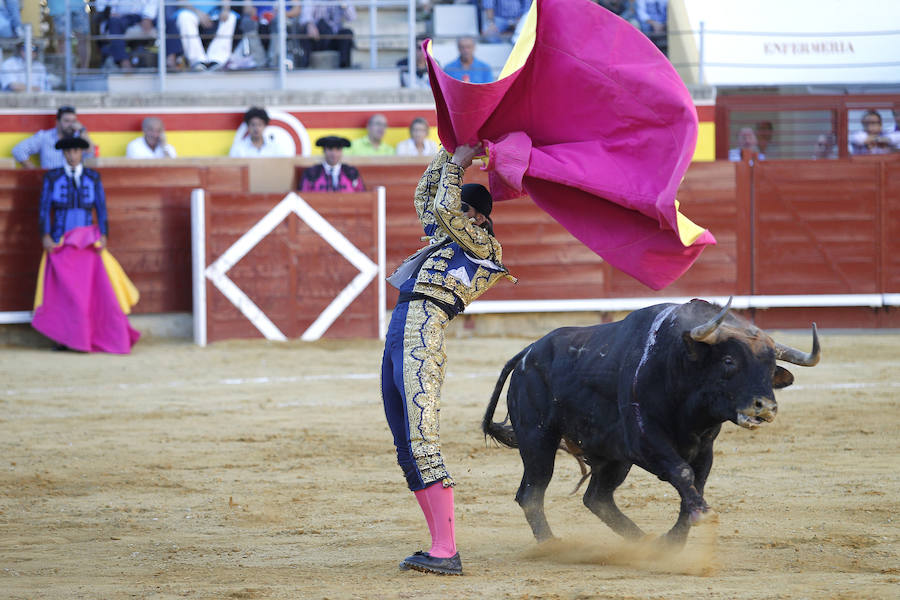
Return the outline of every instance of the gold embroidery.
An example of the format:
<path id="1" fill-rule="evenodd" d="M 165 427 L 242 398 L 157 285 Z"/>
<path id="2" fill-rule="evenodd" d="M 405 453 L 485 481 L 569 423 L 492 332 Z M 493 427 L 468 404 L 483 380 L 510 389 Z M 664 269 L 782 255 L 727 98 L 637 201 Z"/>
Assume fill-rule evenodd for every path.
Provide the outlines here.
<path id="1" fill-rule="evenodd" d="M 414 204 L 419 219 L 424 227 L 437 224 L 433 210 L 433 201 L 438 189 L 442 174 L 443 165 L 452 157 L 444 150 L 440 150 L 424 173 L 416 187 Z M 425 239 L 429 239 L 426 235 Z"/>
<path id="2" fill-rule="evenodd" d="M 445 486 L 453 483 L 443 461 L 439 433 L 440 393 L 446 369 L 446 355 L 444 347 L 444 330 L 449 320 L 446 314 L 434 304 L 423 300 L 416 300 L 409 303 L 404 334 L 404 358 L 403 369 L 411 447 L 413 456 L 425 485 L 442 479 Z"/>

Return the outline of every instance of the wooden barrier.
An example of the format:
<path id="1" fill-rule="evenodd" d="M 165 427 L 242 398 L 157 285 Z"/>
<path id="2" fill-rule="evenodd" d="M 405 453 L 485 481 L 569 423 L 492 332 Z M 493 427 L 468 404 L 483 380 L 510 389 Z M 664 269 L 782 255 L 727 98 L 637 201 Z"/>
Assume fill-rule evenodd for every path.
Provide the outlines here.
<path id="1" fill-rule="evenodd" d="M 693 163 L 678 193 L 685 215 L 714 232 L 719 244 L 706 249 L 692 268 L 680 279 L 661 292 L 652 291 L 605 264 L 527 199 L 498 203 L 495 207 L 496 230 L 504 248 L 504 261 L 521 282 L 516 286 L 502 282 L 482 298 L 486 300 L 699 296 L 809 294 L 899 294 L 900 285 L 900 157 L 890 156 L 841 160 L 744 163 Z M 190 190 L 204 188 L 214 200 L 242 206 L 268 205 L 285 194 L 251 194 L 265 177 L 251 177 L 252 165 L 246 161 L 194 159 L 140 163 L 100 161 L 99 169 L 107 192 L 111 249 L 143 294 L 136 313 L 190 312 Z M 0 226 L 6 235 L 0 249 L 0 312 L 30 310 L 40 251 L 36 216 L 42 172 L 3 168 L 0 172 Z M 387 270 L 421 246 L 421 229 L 412 206 L 413 191 L 427 161 L 420 159 L 355 159 L 369 190 L 380 184 L 387 188 Z M 814 309 L 790 308 L 751 311 L 751 316 L 764 327 L 797 327 L 815 318 L 821 326 L 899 327 L 898 308 L 839 307 Z M 296 307 L 297 315 L 283 315 L 285 330 L 296 334 L 311 315 Z M 281 178 L 294 182 L 299 169 L 315 161 L 299 159 L 285 163 Z M 301 232 L 284 231 L 272 244 L 295 245 Z M 486 174 L 473 167 L 466 180 L 486 183 Z M 340 197 L 322 198 L 321 210 L 340 206 Z M 351 326 L 335 324 L 334 335 L 351 335 Z M 247 333 L 243 325 L 233 324 L 235 334 Z M 389 287 L 388 308 L 397 297 Z M 369 328 L 358 335 L 372 335 Z M 211 226 L 218 227 L 215 213 Z"/>

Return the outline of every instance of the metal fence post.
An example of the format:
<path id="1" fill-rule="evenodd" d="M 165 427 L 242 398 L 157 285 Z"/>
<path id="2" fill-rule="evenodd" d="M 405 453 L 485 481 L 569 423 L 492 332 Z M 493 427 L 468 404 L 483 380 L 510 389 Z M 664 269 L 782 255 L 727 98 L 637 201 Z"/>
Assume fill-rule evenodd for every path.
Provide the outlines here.
<path id="1" fill-rule="evenodd" d="M 166 27 L 165 0 L 158 0 L 157 23 L 158 66 L 159 88 L 160 93 L 166 93 L 167 52 L 166 47 Z"/>
<path id="2" fill-rule="evenodd" d="M 376 0 L 370 0 L 369 5 L 370 35 L 370 69 L 377 69 L 377 15 Z"/>
<path id="3" fill-rule="evenodd" d="M 699 27 L 698 61 L 698 80 L 701 85 L 705 84 L 704 61 L 705 28 L 705 22 L 700 20 Z"/>
<path id="4" fill-rule="evenodd" d="M 286 25 L 286 4 L 285 0 L 278 0 L 277 5 L 278 41 L 278 84 L 280 90 L 286 90 L 286 60 L 287 56 L 286 35 L 287 28 Z M 270 36 L 270 44 L 273 43 Z"/>

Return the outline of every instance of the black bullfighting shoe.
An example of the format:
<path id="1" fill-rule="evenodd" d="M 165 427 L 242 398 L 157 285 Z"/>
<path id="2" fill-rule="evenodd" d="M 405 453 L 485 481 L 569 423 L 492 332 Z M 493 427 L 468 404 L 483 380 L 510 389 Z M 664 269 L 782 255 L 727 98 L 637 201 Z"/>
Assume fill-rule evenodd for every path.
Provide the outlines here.
<path id="1" fill-rule="evenodd" d="M 462 575 L 462 568 L 460 556 L 458 552 L 453 556 L 448 558 L 433 557 L 427 552 L 419 551 L 404 559 L 400 564 L 400 570 L 406 570 L 410 569 L 423 572 L 444 575 Z"/>

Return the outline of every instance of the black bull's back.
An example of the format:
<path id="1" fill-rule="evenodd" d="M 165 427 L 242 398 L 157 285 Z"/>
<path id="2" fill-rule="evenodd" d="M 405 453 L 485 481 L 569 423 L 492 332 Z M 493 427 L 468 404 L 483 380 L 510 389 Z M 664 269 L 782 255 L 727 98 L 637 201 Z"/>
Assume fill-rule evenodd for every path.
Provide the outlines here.
<path id="1" fill-rule="evenodd" d="M 543 512 L 543 496 L 552 475 L 556 451 L 561 443 L 591 466 L 590 480 L 583 499 L 588 508 L 624 537 L 640 537 L 644 533 L 616 507 L 612 494 L 635 464 L 671 483 L 681 495 L 681 510 L 675 526 L 666 534 L 666 541 L 683 545 L 691 523 L 703 517 L 708 508 L 701 495 L 712 463 L 712 445 L 723 421 L 729 420 L 748 428 L 773 419 L 777 409 L 772 389 L 791 384 L 791 374 L 775 364 L 776 357 L 809 366 L 818 360 L 818 342 L 814 332 L 814 353 L 807 355 L 774 343 L 765 333 L 714 305 L 696 300 L 686 304 L 662 304 L 635 311 L 622 321 L 594 326 L 558 328 L 519 352 L 502 370 L 483 421 L 483 432 L 505 445 L 519 449 L 525 471 L 516 497 L 539 541 L 552 535 Z M 506 377 L 510 377 L 507 401 L 510 425 L 494 424 L 493 417 Z"/>

